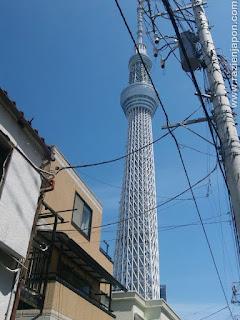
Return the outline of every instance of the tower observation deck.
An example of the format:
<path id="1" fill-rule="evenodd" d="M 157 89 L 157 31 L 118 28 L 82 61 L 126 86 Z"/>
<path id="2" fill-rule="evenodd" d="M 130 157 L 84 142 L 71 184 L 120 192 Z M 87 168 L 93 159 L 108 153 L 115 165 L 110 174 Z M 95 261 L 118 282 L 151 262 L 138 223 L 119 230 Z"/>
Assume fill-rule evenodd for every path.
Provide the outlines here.
<path id="1" fill-rule="evenodd" d="M 128 156 L 126 159 L 121 198 L 120 205 L 120 222 L 118 226 L 115 251 L 114 274 L 117 279 L 130 291 L 135 291 L 145 299 L 160 299 L 159 256 L 157 222 L 156 199 L 155 170 L 154 164 L 152 128 L 152 121 L 158 102 L 157 97 L 144 66 L 138 53 L 136 53 L 130 58 L 129 65 L 129 85 L 122 91 L 121 98 L 121 105 L 128 121 L 128 133 L 127 152 Z M 138 7 L 138 36 L 137 43 L 140 54 L 149 73 L 151 69 L 152 64 L 150 59 L 147 55 L 146 47 L 143 41 L 143 13 L 141 1 Z"/>

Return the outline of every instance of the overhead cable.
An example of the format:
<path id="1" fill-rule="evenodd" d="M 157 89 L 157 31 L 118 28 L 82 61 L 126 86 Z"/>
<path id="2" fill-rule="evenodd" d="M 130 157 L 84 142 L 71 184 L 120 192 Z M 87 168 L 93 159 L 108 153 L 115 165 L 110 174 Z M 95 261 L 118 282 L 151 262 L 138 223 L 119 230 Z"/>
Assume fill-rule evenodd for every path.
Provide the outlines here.
<path id="1" fill-rule="evenodd" d="M 135 153 L 139 152 L 144 149 L 154 144 L 155 144 L 167 136 L 172 132 L 176 130 L 176 128 L 170 130 L 165 134 L 161 136 L 153 141 L 139 148 L 119 157 L 99 162 L 89 163 L 86 164 L 72 165 L 59 168 L 58 167 L 56 168 L 57 172 L 56 174 L 64 170 L 72 169 L 76 169 L 92 167 L 104 165 L 113 163 L 124 159 Z M 187 120 L 194 114 L 198 111 L 199 108 L 195 110 L 183 120 L 183 122 Z"/>
<path id="2" fill-rule="evenodd" d="M 203 320 L 208 319 L 213 316 L 227 309 L 229 307 L 227 306 L 225 307 L 224 307 L 210 314 L 209 315 L 199 319 L 197 320 Z"/>
<path id="3" fill-rule="evenodd" d="M 212 260 L 219 282 L 230 313 L 233 319 L 233 316 L 227 297 L 223 284 L 216 262 L 213 252 L 203 221 L 196 199 L 193 191 L 189 175 L 188 174 L 178 142 L 173 132 L 168 128 L 170 134 L 174 140 L 177 148 L 178 152 L 183 168 L 189 187 L 195 206 L 202 228 L 209 250 Z M 154 90 L 159 101 L 161 107 L 165 116 L 168 127 L 169 125 L 169 120 L 168 115 L 157 91 L 150 74 L 146 66 L 138 47 L 128 24 L 121 8 L 119 4 L 118 0 L 114 0 L 126 27 L 133 42 L 146 72 L 147 73 Z M 172 23 L 177 29 L 179 37 L 181 38 L 173 13 L 168 0 L 163 0 L 163 3 L 171 19 Z M 197 81 L 196 81 L 194 73 L 192 72 L 194 77 L 198 92 L 200 96 L 200 100 L 204 101 L 203 100 L 200 89 L 199 89 Z M 209 120 L 210 118 L 205 107 L 204 102 L 203 101 L 204 110 L 206 110 L 206 115 Z M 215 140 L 212 133 L 213 141 Z M 190 61 L 188 61 L 188 62 L 190 66 Z M 209 130 L 212 132 L 212 128 Z M 184 47 L 182 42 L 183 49 Z M 216 150 L 217 152 L 217 145 Z"/>

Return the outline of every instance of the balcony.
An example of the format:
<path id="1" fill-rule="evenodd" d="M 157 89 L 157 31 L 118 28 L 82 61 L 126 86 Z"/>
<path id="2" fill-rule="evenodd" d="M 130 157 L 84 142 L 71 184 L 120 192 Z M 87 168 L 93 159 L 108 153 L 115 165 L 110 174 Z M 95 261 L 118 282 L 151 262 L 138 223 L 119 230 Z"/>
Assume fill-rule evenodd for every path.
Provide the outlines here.
<path id="1" fill-rule="evenodd" d="M 79 298 L 79 304 L 82 299 L 114 318 L 111 308 L 112 294 L 112 288 L 116 287 L 120 290 L 127 291 L 121 284 L 75 242 L 62 232 L 55 232 L 54 241 L 52 235 L 54 231 L 38 231 L 37 237 L 34 242 L 40 244 L 33 247 L 28 259 L 28 270 L 25 283 L 21 291 L 21 301 L 19 305 L 19 310 L 36 309 L 43 311 L 52 307 L 48 304 L 54 299 L 48 294 L 50 286 L 59 286 L 63 287 L 65 291 L 75 293 Z"/>

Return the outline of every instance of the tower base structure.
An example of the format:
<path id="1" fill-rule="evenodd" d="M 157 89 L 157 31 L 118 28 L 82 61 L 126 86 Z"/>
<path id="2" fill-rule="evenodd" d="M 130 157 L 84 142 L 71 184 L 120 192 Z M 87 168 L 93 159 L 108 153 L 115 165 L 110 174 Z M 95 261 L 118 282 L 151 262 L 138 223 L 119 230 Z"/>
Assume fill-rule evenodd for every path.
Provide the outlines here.
<path id="1" fill-rule="evenodd" d="M 129 291 L 127 292 L 113 292 L 112 297 L 112 308 L 113 312 L 116 316 L 116 320 L 181 320 L 180 318 L 172 309 L 166 302 L 164 299 L 152 300 L 146 300 L 140 296 L 137 292 L 133 291 Z"/>

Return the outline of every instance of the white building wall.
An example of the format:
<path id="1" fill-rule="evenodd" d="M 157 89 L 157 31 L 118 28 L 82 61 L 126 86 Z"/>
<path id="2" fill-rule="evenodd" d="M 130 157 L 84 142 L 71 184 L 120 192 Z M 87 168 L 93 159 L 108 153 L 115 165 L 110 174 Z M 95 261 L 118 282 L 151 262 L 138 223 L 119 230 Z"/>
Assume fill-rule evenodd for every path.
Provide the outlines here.
<path id="1" fill-rule="evenodd" d="M 133 305 L 132 311 L 133 309 L 132 315 L 132 319 L 134 319 L 134 315 L 136 314 L 139 315 L 142 319 L 146 319 L 145 318 L 144 310 L 140 309 L 137 305 Z"/>
<path id="2" fill-rule="evenodd" d="M 136 314 L 144 320 L 181 320 L 175 312 L 171 308 L 163 299 L 155 300 L 145 300 L 135 292 L 114 292 L 112 296 L 113 296 L 112 307 L 113 312 L 116 316 L 116 320 L 134 320 L 134 315 Z"/>
<path id="3" fill-rule="evenodd" d="M 42 152 L 38 146 L 37 145 L 35 140 L 29 135 L 31 134 L 27 134 L 27 131 L 23 129 L 9 113 L 4 108 L 0 103 L 0 131 L 2 131 L 6 133 L 11 140 L 11 141 L 16 143 L 19 147 L 31 160 L 35 165 L 40 166 L 42 162 L 43 157 Z"/>
<path id="4" fill-rule="evenodd" d="M 40 176 L 18 151 L 14 150 L 11 157 L 0 196 L 0 247 L 6 250 L 18 258 L 25 258 L 27 251 L 33 221 L 37 206 L 37 202 L 41 184 L 41 180 Z M 16 120 L 4 107 L 0 105 L 0 133 L 6 136 L 13 144 L 18 146 L 31 161 L 38 167 L 42 164 L 43 158 L 43 152 L 40 147 L 27 131 L 18 124 Z"/>
<path id="5" fill-rule="evenodd" d="M 16 149 L 14 149 L 9 163 L 0 195 L 0 249 L 7 255 L 11 255 L 18 259 L 26 257 L 28 247 L 40 189 L 41 183 L 41 177 Z M 15 118 L 0 105 L 0 134 L 7 136 L 10 141 L 21 149 L 24 153 L 38 168 L 42 163 L 44 155 L 43 151 L 34 138 L 23 128 L 18 124 Z M 12 304 L 14 296 L 13 291 L 16 274 L 7 270 L 4 266 L 14 269 L 14 260 L 6 258 L 3 254 L 0 254 L 0 320 L 9 319 L 10 312 L 6 312 L 12 309 Z"/>
<path id="6" fill-rule="evenodd" d="M 28 246 L 34 218 L 37 207 L 38 200 L 41 183 L 41 177 L 23 157 L 18 151 L 14 150 L 10 161 L 3 187 L 2 193 L 0 197 L 0 246 L 18 258 L 25 258 L 27 253 Z"/>
<path id="7" fill-rule="evenodd" d="M 169 320 L 169 319 L 163 312 L 161 315 L 161 318 L 159 319 L 164 320 Z"/>
<path id="8" fill-rule="evenodd" d="M 15 275 L 6 270 L 1 264 L 0 267 L 0 319 L 5 319 L 5 316 L 7 312 L 9 303 L 10 302 L 11 294 L 14 283 L 14 279 Z"/>

